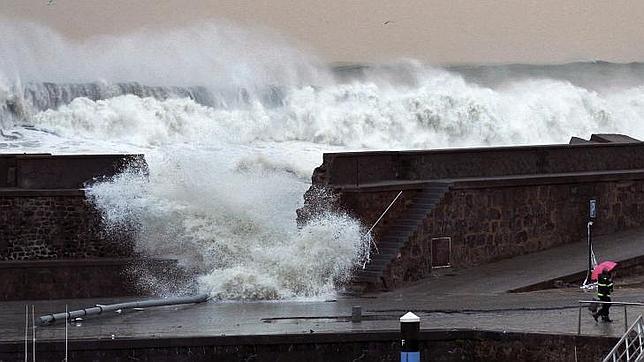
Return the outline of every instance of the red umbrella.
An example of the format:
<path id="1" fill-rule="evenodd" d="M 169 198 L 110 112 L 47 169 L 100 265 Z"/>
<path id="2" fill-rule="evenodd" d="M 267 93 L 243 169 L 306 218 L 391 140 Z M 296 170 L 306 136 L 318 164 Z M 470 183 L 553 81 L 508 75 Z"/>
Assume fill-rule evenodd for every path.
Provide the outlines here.
<path id="1" fill-rule="evenodd" d="M 612 261 L 605 261 L 603 262 L 598 264 L 593 270 L 591 276 L 592 280 L 598 280 L 599 275 L 605 270 L 610 272 L 612 270 L 617 266 L 617 263 Z"/>

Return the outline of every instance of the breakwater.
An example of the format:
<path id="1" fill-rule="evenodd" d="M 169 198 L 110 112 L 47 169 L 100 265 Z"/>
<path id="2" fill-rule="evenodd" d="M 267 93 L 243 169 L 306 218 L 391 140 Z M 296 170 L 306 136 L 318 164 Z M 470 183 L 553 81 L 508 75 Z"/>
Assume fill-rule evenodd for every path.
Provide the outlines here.
<path id="1" fill-rule="evenodd" d="M 131 258 L 135 255 L 132 242 L 132 230 L 106 230 L 102 224 L 102 215 L 86 197 L 84 188 L 95 182 L 105 180 L 129 167 L 136 167 L 145 172 L 145 161 L 141 155 L 69 155 L 57 156 L 49 154 L 2 154 L 0 159 L 0 267 L 4 276 L 0 285 L 0 300 L 44 298 L 85 297 L 114 294 L 123 295 L 128 293 L 122 274 Z M 93 283 L 83 283 L 90 279 Z"/>
<path id="2" fill-rule="evenodd" d="M 565 145 L 500 147 L 397 152 L 370 152 L 325 154 L 323 163 L 313 174 L 313 186 L 305 196 L 305 206 L 299 212 L 300 219 L 305 219 L 320 209 L 329 208 L 343 209 L 366 224 L 372 226 L 400 191 L 402 195 L 374 229 L 376 244 L 401 246 L 386 256 L 374 255 L 380 269 L 367 270 L 361 281 L 376 287 L 395 288 L 428 276 L 437 265 L 469 266 L 546 249 L 558 245 L 583 240 L 586 236 L 589 199 L 597 200 L 598 216 L 593 228 L 595 233 L 604 234 L 644 225 L 644 144 L 623 138 L 598 135 L 594 138 L 608 140 Z M 420 209 L 418 199 L 423 191 L 439 183 L 447 186 L 447 191 L 435 195 L 435 199 L 428 209 Z M 410 215 L 418 216 L 418 222 L 412 225 Z"/>

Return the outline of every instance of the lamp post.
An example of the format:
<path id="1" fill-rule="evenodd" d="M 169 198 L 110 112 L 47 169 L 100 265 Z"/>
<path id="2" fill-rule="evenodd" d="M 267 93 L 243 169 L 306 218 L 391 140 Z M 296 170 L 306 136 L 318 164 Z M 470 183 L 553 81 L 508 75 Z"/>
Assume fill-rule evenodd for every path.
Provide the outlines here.
<path id="1" fill-rule="evenodd" d="M 594 221 L 597 216 L 597 202 L 596 198 L 592 198 L 589 202 L 589 220 L 587 224 L 587 236 L 588 258 L 588 267 L 586 279 L 584 282 L 584 286 L 591 283 L 592 265 L 593 256 L 592 243 L 592 228 Z"/>

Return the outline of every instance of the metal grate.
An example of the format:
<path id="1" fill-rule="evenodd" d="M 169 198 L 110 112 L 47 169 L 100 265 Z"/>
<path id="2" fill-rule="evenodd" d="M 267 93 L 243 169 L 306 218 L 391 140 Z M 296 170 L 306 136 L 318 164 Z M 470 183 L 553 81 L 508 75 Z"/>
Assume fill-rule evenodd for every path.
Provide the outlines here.
<path id="1" fill-rule="evenodd" d="M 614 347 L 603 360 L 604 362 L 631 361 L 642 361 L 644 358 L 644 346 L 643 342 L 644 324 L 641 313 L 639 316 Z"/>

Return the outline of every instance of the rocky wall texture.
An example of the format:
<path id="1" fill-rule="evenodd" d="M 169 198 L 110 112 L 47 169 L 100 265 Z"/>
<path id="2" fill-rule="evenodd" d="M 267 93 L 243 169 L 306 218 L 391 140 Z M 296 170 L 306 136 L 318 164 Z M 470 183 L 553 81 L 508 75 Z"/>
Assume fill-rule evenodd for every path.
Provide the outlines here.
<path id="1" fill-rule="evenodd" d="M 593 228 L 594 233 L 599 235 L 644 225 L 644 179 L 603 182 L 582 182 L 559 184 L 525 185 L 468 188 L 466 183 L 452 188 L 429 214 L 422 225 L 401 250 L 398 258 L 393 260 L 385 272 L 385 283 L 388 288 L 395 288 L 428 275 L 431 271 L 431 239 L 438 237 L 452 237 L 451 264 L 455 266 L 469 266 L 546 249 L 561 244 L 579 241 L 585 239 L 589 199 L 596 198 L 598 203 L 598 217 Z"/>
<path id="2" fill-rule="evenodd" d="M 110 257 L 123 257 L 132 255 L 132 230 L 108 231 L 102 227 L 100 214 L 86 199 L 82 191 L 64 193 L 48 192 L 25 194 L 18 192 L 8 192 L 0 193 L 0 261 L 75 258 Z"/>
<path id="3" fill-rule="evenodd" d="M 358 187 L 385 183 L 507 176 L 514 175 L 540 175 L 575 172 L 597 172 L 644 169 L 644 143 L 618 143 L 563 145 L 497 147 L 435 150 L 339 153 L 328 153 L 323 155 L 323 164 L 315 170 L 312 179 L 314 185 L 337 186 L 353 186 Z"/>
<path id="4" fill-rule="evenodd" d="M 111 297 L 141 295 L 157 295 L 169 289 L 176 290 L 190 290 L 191 281 L 174 260 L 163 259 L 111 258 L 88 258 L 86 259 L 54 259 L 31 261 L 22 261 L 0 262 L 0 301 L 58 299 Z M 154 284 L 148 283 L 148 275 L 155 275 L 158 281 Z"/>

